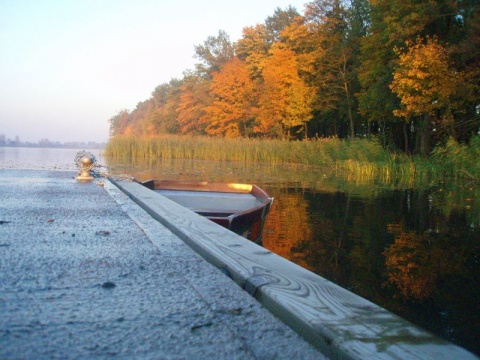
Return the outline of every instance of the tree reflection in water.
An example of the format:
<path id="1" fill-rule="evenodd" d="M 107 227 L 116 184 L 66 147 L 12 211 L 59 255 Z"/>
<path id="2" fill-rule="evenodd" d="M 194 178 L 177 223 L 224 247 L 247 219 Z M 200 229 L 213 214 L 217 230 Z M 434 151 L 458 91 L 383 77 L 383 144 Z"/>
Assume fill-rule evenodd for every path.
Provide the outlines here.
<path id="1" fill-rule="evenodd" d="M 477 337 L 480 330 L 480 293 L 478 289 L 480 242 L 480 228 L 476 212 L 472 213 L 461 199 L 452 200 L 452 195 L 444 191 L 425 191 L 406 190 L 384 191 L 374 197 L 353 196 L 342 192 L 331 193 L 294 188 L 268 190 L 279 200 L 269 217 L 264 236 L 264 246 L 269 249 L 362 296 L 435 333 L 475 352 L 480 353 Z"/>
<path id="2" fill-rule="evenodd" d="M 403 297 L 420 301 L 431 297 L 433 293 L 440 289 L 436 288 L 443 283 L 442 279 L 454 276 L 461 276 L 466 269 L 468 257 L 468 248 L 464 242 L 444 234 L 432 233 L 424 233 L 418 234 L 412 231 L 406 231 L 399 225 L 389 227 L 396 234 L 394 243 L 390 245 L 384 253 L 386 260 L 386 268 L 388 276 L 388 281 L 398 288 Z"/>

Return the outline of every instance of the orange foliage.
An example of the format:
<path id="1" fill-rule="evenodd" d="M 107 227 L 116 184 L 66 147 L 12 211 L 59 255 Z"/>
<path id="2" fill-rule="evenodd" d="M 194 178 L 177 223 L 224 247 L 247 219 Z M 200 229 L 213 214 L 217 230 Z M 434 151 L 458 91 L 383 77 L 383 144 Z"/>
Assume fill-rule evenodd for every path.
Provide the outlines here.
<path id="1" fill-rule="evenodd" d="M 310 268 L 300 254 L 296 253 L 294 249 L 300 245 L 304 241 L 312 237 L 312 232 L 308 220 L 308 204 L 303 198 L 301 194 L 296 194 L 282 193 L 282 201 L 275 202 L 270 213 L 267 218 L 263 238 L 263 246 L 267 249 L 306 268 Z"/>
<path id="2" fill-rule="evenodd" d="M 298 65 L 295 53 L 291 50 L 280 47 L 274 47 L 270 51 L 271 55 L 264 65 L 266 65 L 262 73 L 264 82 L 259 102 L 259 113 L 255 130 L 257 133 L 269 135 L 276 125 L 280 124 L 285 132 L 289 132 L 291 128 L 305 124 L 312 116 L 312 103 L 314 96 L 314 91 L 305 84 L 298 74 Z"/>
<path id="3" fill-rule="evenodd" d="M 205 113 L 204 109 L 210 102 L 208 87 L 210 87 L 210 83 L 200 78 L 192 77 L 181 86 L 181 93 L 176 111 L 177 113 L 177 118 L 182 134 L 191 134 L 200 132 L 203 129 L 200 120 Z"/>
<path id="4" fill-rule="evenodd" d="M 241 39 L 233 44 L 225 32 L 220 31 L 217 37 L 209 37 L 203 45 L 195 46 L 195 57 L 200 60 L 193 72 L 186 72 L 183 79 L 174 79 L 157 87 L 149 99 L 141 103 L 131 112 L 121 112 L 109 120 L 111 136 L 127 133 L 135 135 L 170 133 L 228 136 L 260 136 L 303 139 L 308 135 L 307 124 L 311 135 L 353 137 L 377 132 L 380 126 L 391 134 L 392 141 L 397 145 L 404 141 L 404 150 L 409 151 L 410 127 L 397 127 L 395 116 L 408 120 L 416 116 L 420 121 L 414 147 L 428 154 L 429 136 L 435 131 L 436 140 L 452 136 L 464 141 L 478 131 L 479 75 L 479 31 L 478 8 L 475 2 L 446 2 L 409 0 L 405 2 L 316 0 L 306 4 L 303 17 L 291 9 L 278 10 L 262 24 L 244 27 Z M 407 42 L 406 50 L 394 52 L 394 46 L 417 37 L 417 41 Z M 398 67 L 392 68 L 398 56 Z"/>
<path id="5" fill-rule="evenodd" d="M 400 225 L 389 226 L 390 231 L 396 234 L 395 241 L 384 253 L 386 260 L 386 265 L 388 276 L 388 280 L 399 289 L 403 297 L 417 299 L 421 300 L 429 297 L 436 291 L 440 279 L 445 276 L 463 272 L 461 271 L 462 261 L 450 261 L 454 258 L 458 259 L 462 255 L 454 253 L 459 250 L 445 245 L 443 237 L 431 237 L 429 233 L 419 234 L 411 231 L 407 231 Z"/>
<path id="6" fill-rule="evenodd" d="M 244 62 L 235 57 L 223 66 L 219 72 L 213 74 L 213 80 L 210 88 L 214 98 L 213 103 L 204 109 L 204 114 L 201 121 L 207 125 L 205 132 L 211 135 L 222 135 L 229 137 L 246 136 L 248 132 L 247 123 L 252 118 L 255 111 L 254 102 L 254 84 L 249 75 L 249 71 Z"/>
<path id="7" fill-rule="evenodd" d="M 316 42 L 319 40 L 319 35 L 314 33 L 314 24 L 304 24 L 301 20 L 293 23 L 284 29 L 281 34 L 284 45 L 295 52 L 298 64 L 298 72 L 305 77 L 310 78 L 310 81 L 313 81 L 316 71 L 316 64 L 317 58 L 319 58 L 324 51 Z"/>

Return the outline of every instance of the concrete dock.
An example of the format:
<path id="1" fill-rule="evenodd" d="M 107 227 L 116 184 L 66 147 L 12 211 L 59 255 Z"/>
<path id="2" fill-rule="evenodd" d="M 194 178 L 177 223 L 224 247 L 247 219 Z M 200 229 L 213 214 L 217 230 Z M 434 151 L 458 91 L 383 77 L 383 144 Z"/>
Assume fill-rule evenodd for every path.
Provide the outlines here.
<path id="1" fill-rule="evenodd" d="M 323 355 L 220 271 L 208 263 L 168 229 L 155 220 L 107 180 L 99 179 L 86 183 L 76 182 L 74 172 L 59 171 L 0 170 L 0 359 L 103 358 L 108 357 L 170 359 L 323 359 Z"/>
<path id="2" fill-rule="evenodd" d="M 85 358 L 220 359 L 422 359 L 478 359 L 475 355 L 416 326 L 359 296 L 247 240 L 134 182 L 98 178 L 90 182 L 77 182 L 74 171 L 0 170 L 0 359 Z"/>

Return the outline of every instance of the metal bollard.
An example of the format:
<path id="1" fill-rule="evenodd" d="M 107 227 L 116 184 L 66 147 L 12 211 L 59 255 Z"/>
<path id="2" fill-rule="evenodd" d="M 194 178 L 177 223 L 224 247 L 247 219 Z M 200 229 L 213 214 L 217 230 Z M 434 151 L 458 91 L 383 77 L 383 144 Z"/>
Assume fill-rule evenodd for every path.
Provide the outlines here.
<path id="1" fill-rule="evenodd" d="M 79 170 L 78 176 L 75 178 L 78 180 L 85 181 L 89 181 L 93 179 L 91 171 L 96 165 L 96 160 L 94 156 L 90 153 L 84 150 L 78 152 L 75 158 L 75 163 Z"/>

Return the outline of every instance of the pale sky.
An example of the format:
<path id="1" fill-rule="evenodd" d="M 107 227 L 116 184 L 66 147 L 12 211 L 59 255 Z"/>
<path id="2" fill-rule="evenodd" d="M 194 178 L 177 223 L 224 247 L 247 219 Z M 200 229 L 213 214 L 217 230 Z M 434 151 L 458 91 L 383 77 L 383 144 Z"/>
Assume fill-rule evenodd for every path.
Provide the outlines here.
<path id="1" fill-rule="evenodd" d="M 303 15 L 305 0 L 116 0 L 0 0 L 0 134 L 12 139 L 19 135 L 21 141 L 36 142 L 44 138 L 54 141 L 108 141 L 109 119 L 123 109 L 133 110 L 138 102 L 148 99 L 156 86 L 168 82 L 173 78 L 181 78 L 184 71 L 195 68 L 194 46 L 201 44 L 210 36 L 217 36 L 220 29 L 226 31 L 233 43 L 241 38 L 242 28 L 265 22 L 278 6 L 283 10 L 290 4 Z"/>

